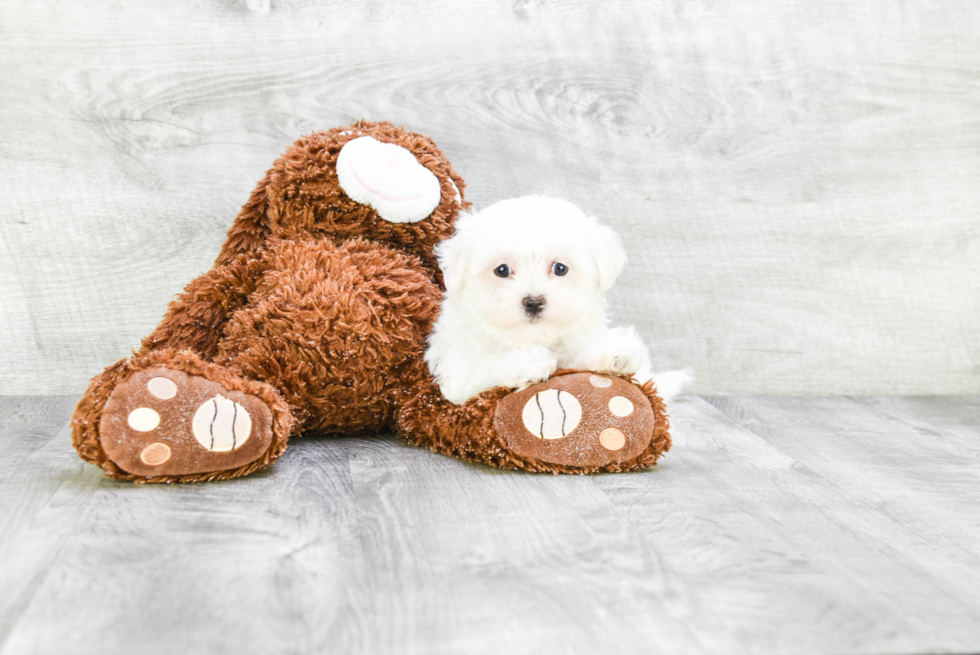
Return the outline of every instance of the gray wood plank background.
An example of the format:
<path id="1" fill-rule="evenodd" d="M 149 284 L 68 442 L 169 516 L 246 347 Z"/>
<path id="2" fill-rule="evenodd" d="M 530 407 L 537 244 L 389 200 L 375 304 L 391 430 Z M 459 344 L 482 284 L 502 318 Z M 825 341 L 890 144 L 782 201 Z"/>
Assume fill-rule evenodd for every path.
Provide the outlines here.
<path id="1" fill-rule="evenodd" d="M 108 480 L 72 452 L 66 425 L 75 397 L 0 398 L 0 655 L 152 653 L 422 653 L 609 653 L 827 655 L 901 653 L 976 653 L 980 648 L 980 535 L 975 502 L 980 492 L 980 397 L 685 397 L 672 407 L 675 448 L 656 468 L 640 473 L 584 477 L 523 474 L 470 465 L 412 447 L 390 437 L 297 439 L 271 469 L 243 479 L 213 484 L 140 487 Z"/>
<path id="2" fill-rule="evenodd" d="M 534 191 L 566 196 L 616 227 L 627 240 L 631 262 L 610 300 L 620 320 L 636 324 L 650 342 L 659 366 L 695 368 L 702 393 L 978 393 L 980 385 L 980 3 L 946 0 L 889 3 L 870 0 L 767 0 L 752 3 L 572 0 L 315 2 L 311 0 L 84 1 L 12 0 L 0 8 L 0 394 L 80 393 L 89 377 L 128 352 L 158 321 L 169 299 L 213 260 L 229 222 L 272 160 L 298 135 L 363 118 L 390 120 L 434 137 L 469 183 L 469 197 L 479 205 Z"/>

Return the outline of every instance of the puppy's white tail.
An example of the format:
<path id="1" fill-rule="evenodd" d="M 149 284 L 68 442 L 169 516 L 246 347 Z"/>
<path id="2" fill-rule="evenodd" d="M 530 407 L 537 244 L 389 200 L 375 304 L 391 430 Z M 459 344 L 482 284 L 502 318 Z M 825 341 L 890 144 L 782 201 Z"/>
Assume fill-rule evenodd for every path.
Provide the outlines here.
<path id="1" fill-rule="evenodd" d="M 658 395 L 666 402 L 668 402 L 681 393 L 686 386 L 694 382 L 695 378 L 693 372 L 689 369 L 671 371 L 655 373 L 651 376 L 656 387 Z"/>

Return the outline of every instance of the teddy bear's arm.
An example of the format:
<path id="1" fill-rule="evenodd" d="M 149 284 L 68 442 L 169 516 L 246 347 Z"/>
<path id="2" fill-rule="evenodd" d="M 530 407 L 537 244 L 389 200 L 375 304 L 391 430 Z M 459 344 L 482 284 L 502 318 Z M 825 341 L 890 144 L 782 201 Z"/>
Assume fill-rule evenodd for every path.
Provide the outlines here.
<path id="1" fill-rule="evenodd" d="M 154 331 L 142 341 L 142 350 L 147 351 L 169 348 L 194 351 L 209 361 L 215 356 L 224 325 L 233 313 L 245 304 L 267 266 L 266 258 L 250 253 L 245 253 L 215 267 L 191 282 L 179 296 L 172 301 L 162 322 Z"/>

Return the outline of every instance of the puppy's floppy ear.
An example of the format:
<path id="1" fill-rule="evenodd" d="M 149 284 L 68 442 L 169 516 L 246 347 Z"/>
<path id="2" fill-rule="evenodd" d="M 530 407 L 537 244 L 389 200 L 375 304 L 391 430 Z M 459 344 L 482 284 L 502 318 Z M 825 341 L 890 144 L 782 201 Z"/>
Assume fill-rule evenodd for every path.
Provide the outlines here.
<path id="1" fill-rule="evenodd" d="M 610 227 L 596 224 L 591 237 L 590 249 L 596 269 L 598 282 L 602 291 L 606 291 L 612 286 L 624 267 L 627 257 L 620 238 Z"/>
<path id="2" fill-rule="evenodd" d="M 469 262 L 468 253 L 471 248 L 472 235 L 471 235 L 473 224 L 476 220 L 476 213 L 460 212 L 456 220 L 454 236 L 437 244 L 434 250 L 445 281 L 447 292 L 452 293 L 457 291 L 461 288 L 466 275 Z"/>

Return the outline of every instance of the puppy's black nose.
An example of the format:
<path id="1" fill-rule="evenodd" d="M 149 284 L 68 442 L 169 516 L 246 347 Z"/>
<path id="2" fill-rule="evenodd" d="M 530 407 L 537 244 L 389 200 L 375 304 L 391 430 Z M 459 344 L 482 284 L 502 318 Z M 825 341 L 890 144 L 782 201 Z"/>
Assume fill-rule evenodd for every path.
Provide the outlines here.
<path id="1" fill-rule="evenodd" d="M 545 298 L 542 296 L 527 296 L 523 298 L 522 303 L 526 313 L 530 316 L 536 316 L 542 312 L 545 305 Z"/>

